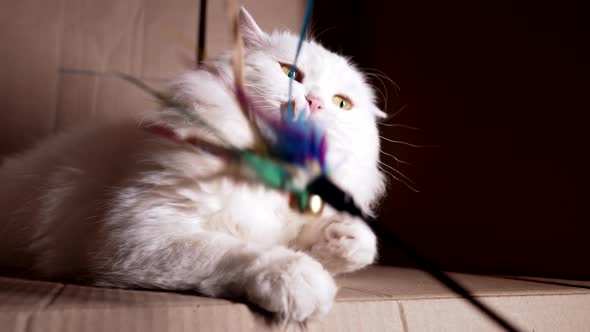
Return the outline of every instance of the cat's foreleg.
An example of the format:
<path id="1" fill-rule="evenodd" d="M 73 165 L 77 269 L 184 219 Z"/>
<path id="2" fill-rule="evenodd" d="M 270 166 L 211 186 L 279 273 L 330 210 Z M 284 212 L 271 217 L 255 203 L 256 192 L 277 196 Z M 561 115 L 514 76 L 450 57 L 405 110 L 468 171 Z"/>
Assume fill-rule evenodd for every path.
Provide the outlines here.
<path id="1" fill-rule="evenodd" d="M 266 248 L 249 245 L 238 239 L 223 233 L 205 231 L 183 238 L 168 239 L 143 243 L 123 243 L 111 259 L 103 260 L 102 269 L 96 283 L 100 285 L 130 286 L 176 290 L 195 290 L 205 295 L 222 297 L 243 298 L 283 319 L 298 321 L 304 321 L 311 318 L 319 318 L 330 310 L 337 290 L 331 275 L 317 261 L 305 254 L 278 246 Z"/>

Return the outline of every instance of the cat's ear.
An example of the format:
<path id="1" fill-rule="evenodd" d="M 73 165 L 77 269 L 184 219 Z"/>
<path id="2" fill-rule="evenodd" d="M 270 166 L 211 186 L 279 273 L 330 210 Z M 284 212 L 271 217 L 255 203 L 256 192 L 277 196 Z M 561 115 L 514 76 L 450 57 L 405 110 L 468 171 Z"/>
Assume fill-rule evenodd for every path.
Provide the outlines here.
<path id="1" fill-rule="evenodd" d="M 240 9 L 239 18 L 239 26 L 240 30 L 244 43 L 246 47 L 254 47 L 261 46 L 264 40 L 267 36 L 261 29 L 246 9 L 242 6 Z"/>

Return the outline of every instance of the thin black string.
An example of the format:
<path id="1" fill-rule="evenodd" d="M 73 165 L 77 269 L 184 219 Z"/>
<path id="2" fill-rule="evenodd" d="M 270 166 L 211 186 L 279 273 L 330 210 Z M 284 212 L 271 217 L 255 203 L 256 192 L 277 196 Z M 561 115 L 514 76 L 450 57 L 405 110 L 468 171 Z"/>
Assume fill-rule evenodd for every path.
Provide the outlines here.
<path id="1" fill-rule="evenodd" d="M 430 261 L 409 246 L 383 225 L 372 220 L 364 220 L 376 234 L 380 234 L 388 241 L 393 244 L 420 269 L 426 272 L 452 291 L 466 300 L 492 320 L 507 331 L 515 332 L 520 330 L 518 330 L 502 316 L 491 308 L 476 298 L 462 285 L 440 269 Z"/>

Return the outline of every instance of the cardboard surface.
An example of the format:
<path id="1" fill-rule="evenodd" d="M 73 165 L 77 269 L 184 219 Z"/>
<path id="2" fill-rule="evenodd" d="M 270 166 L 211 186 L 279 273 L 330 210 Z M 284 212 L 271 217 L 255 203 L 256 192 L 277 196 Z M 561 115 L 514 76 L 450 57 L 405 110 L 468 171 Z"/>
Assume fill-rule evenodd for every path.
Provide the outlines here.
<path id="1" fill-rule="evenodd" d="M 154 110 L 157 106 L 150 97 L 130 84 L 108 75 L 114 72 L 122 72 L 136 76 L 153 85 L 162 85 L 195 66 L 195 52 L 198 32 L 199 0 L 76 0 L 21 0 L 15 1 L 0 1 L 0 65 L 0 156 L 22 151 L 51 134 L 64 130 L 81 122 L 98 117 L 116 119 Z M 298 31 L 303 12 L 304 0 L 253 0 L 242 2 L 265 30 L 286 29 Z M 230 48 L 232 38 L 224 1 L 209 1 L 207 11 L 207 56 L 213 57 Z"/>
<path id="2" fill-rule="evenodd" d="M 298 325 L 278 326 L 270 324 L 267 319 L 244 304 L 190 294 L 136 290 L 106 289 L 2 277 L 0 281 L 0 331 L 213 331 L 299 331 Z M 308 331 L 497 331 L 497 327 L 465 302 L 420 271 L 393 267 L 373 267 L 339 278 L 340 289 L 335 306 L 324 320 L 307 324 Z M 590 282 L 578 282 L 555 280 L 532 281 L 501 277 L 453 274 L 480 298 L 526 331 L 582 331 L 590 329 Z"/>

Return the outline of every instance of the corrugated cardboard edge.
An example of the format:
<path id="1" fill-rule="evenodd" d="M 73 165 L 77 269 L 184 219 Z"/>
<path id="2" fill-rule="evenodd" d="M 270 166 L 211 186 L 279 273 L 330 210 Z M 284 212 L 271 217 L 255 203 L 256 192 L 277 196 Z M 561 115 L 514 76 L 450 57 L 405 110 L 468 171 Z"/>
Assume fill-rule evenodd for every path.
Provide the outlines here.
<path id="1" fill-rule="evenodd" d="M 5 331 L 178 331 L 298 331 L 304 328 L 298 325 L 273 325 L 261 315 L 244 304 L 186 294 L 131 290 L 106 289 L 5 278 L 0 278 L 0 330 Z M 463 300 L 450 293 L 418 270 L 387 267 L 375 267 L 340 279 L 341 289 L 333 309 L 322 321 L 307 323 L 305 331 L 498 331 L 497 327 Z M 577 283 L 580 287 L 533 282 L 496 277 L 454 274 L 472 289 L 478 297 L 526 331 L 582 331 L 590 327 L 590 283 Z"/>
<path id="2" fill-rule="evenodd" d="M 36 314 L 45 311 L 59 296 L 65 287 L 65 284 L 23 280 L 8 278 L 0 278 L 0 331 L 29 331 Z M 19 304 L 14 306 L 15 302 Z"/>

